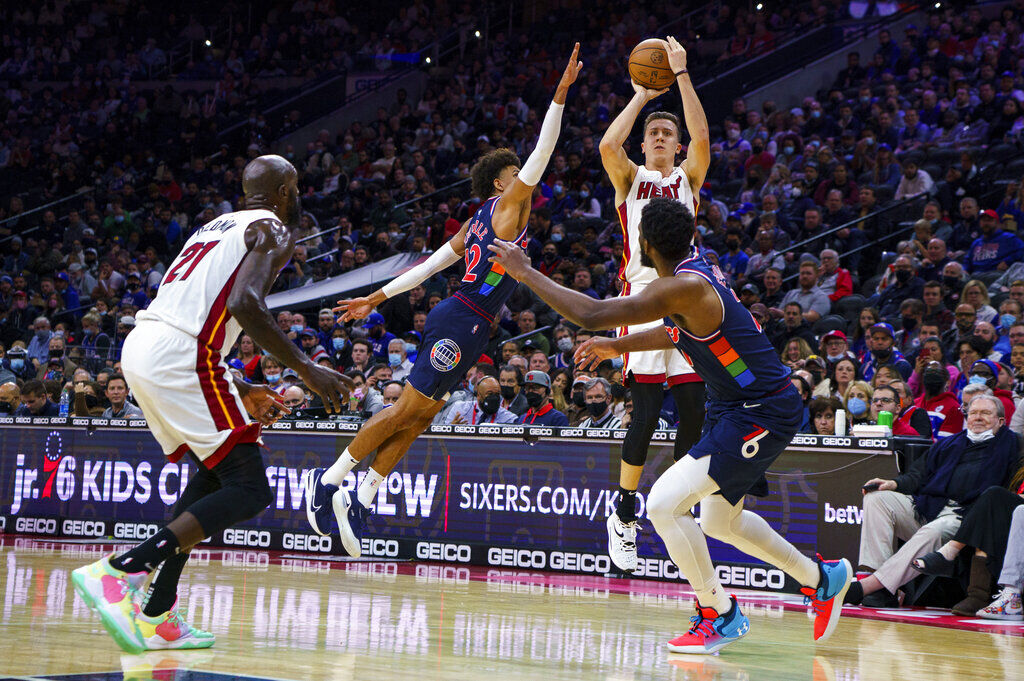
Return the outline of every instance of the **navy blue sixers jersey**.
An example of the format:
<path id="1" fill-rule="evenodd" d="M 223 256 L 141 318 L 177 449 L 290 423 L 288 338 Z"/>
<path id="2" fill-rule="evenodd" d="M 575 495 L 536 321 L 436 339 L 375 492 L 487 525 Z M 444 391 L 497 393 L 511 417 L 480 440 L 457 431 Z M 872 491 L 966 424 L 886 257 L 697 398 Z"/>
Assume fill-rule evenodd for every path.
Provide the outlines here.
<path id="1" fill-rule="evenodd" d="M 493 318 L 515 290 L 517 283 L 512 277 L 508 276 L 501 265 L 490 263 L 489 258 L 494 255 L 488 248 L 497 237 L 493 229 L 492 220 L 498 197 L 492 197 L 482 204 L 470 222 L 465 239 L 465 250 L 466 273 L 462 281 L 462 285 L 455 295 L 473 308 L 481 310 Z M 525 230 L 513 241 L 522 248 L 526 247 Z"/>
<path id="2" fill-rule="evenodd" d="M 721 327 L 708 337 L 700 338 L 679 327 L 669 316 L 664 319 L 666 329 L 672 341 L 684 355 L 705 383 L 711 399 L 726 402 L 754 399 L 773 393 L 787 386 L 791 371 L 785 366 L 751 314 L 738 300 L 718 266 L 712 264 L 702 255 L 696 254 L 677 265 L 675 273 L 688 272 L 701 276 L 709 282 L 720 298 L 723 308 L 723 319 Z"/>

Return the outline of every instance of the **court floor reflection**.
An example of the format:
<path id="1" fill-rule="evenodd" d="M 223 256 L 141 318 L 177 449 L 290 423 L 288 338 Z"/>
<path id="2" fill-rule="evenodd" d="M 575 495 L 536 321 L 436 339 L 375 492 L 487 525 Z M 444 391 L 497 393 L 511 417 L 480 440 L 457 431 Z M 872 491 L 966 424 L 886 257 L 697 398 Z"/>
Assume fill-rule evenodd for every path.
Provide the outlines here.
<path id="1" fill-rule="evenodd" d="M 623 589 L 623 581 L 440 565 L 387 562 L 330 562 L 247 551 L 199 549 L 184 576 L 180 598 L 191 622 L 218 635 L 217 646 L 207 651 L 155 652 L 139 656 L 122 654 L 69 586 L 69 571 L 111 549 L 93 545 L 0 538 L 0 631 L 5 651 L 0 657 L 0 676 L 90 679 L 164 679 L 206 681 L 231 678 L 319 679 L 342 681 L 350 679 L 605 679 L 609 681 L 774 679 L 826 681 L 1013 678 L 1024 666 L 1024 648 L 1019 637 L 845 617 L 831 642 L 815 647 L 808 613 L 784 608 L 779 595 L 739 594 L 752 625 L 750 635 L 717 656 L 704 658 L 668 655 L 663 643 L 688 627 L 695 602 L 682 586 L 657 591 Z"/>

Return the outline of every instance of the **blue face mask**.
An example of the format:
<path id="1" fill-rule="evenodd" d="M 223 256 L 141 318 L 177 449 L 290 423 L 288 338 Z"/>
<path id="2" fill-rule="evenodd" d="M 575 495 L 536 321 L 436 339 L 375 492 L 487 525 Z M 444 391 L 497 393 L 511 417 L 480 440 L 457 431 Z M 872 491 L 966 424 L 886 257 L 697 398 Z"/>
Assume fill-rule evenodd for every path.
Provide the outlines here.
<path id="1" fill-rule="evenodd" d="M 867 403 L 863 400 L 857 397 L 850 397 L 847 403 L 847 408 L 853 416 L 863 416 L 867 411 Z"/>
<path id="2" fill-rule="evenodd" d="M 1004 314 L 1000 316 L 1000 323 L 1003 328 L 1008 330 L 1011 325 L 1016 322 L 1016 316 L 1009 314 Z"/>
<path id="3" fill-rule="evenodd" d="M 621 355 L 611 359 L 612 367 L 617 370 L 622 368 L 624 363 Z"/>
<path id="4" fill-rule="evenodd" d="M 390 366 L 395 367 L 400 366 L 402 362 L 401 353 L 389 353 L 389 362 Z"/>
<path id="5" fill-rule="evenodd" d="M 346 345 L 346 339 L 342 337 L 333 337 L 332 340 L 333 347 L 335 351 L 340 351 L 344 349 Z"/>
<path id="6" fill-rule="evenodd" d="M 579 196 L 584 199 L 589 197 L 589 191 L 585 190 L 582 190 L 579 192 Z"/>
<path id="7" fill-rule="evenodd" d="M 18 371 L 22 370 L 24 368 L 25 360 L 20 358 L 18 359 L 11 359 L 10 363 L 13 370 Z"/>
<path id="8" fill-rule="evenodd" d="M 975 375 L 969 376 L 968 383 L 970 385 L 986 385 L 988 380 L 986 377 Z"/>
<path id="9" fill-rule="evenodd" d="M 264 374 L 267 383 L 272 385 L 275 384 L 281 380 L 281 373 L 269 374 Z"/>
<path id="10" fill-rule="evenodd" d="M 297 333 L 301 333 L 304 327 L 300 324 L 294 324 L 290 326 L 290 330 Z"/>
<path id="11" fill-rule="evenodd" d="M 406 353 L 408 354 L 417 353 L 417 345 L 407 342 L 405 345 Z"/>
<path id="12" fill-rule="evenodd" d="M 561 233 L 553 233 L 550 237 L 553 242 L 557 243 L 562 241 L 564 237 L 565 236 Z"/>

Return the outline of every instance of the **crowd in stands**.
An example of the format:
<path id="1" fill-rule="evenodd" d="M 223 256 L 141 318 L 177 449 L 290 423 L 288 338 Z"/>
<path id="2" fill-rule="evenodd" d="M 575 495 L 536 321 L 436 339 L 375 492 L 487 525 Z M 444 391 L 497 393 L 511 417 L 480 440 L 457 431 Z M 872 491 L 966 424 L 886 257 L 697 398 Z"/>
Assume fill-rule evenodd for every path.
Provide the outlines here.
<path id="1" fill-rule="evenodd" d="M 274 3 L 244 29 L 230 22 L 231 4 L 201 20 L 151 2 L 47 2 L 0 7 L 0 254 L 0 414 L 139 418 L 119 369 L 120 348 L 190 232 L 219 215 L 241 208 L 240 171 L 253 156 L 276 150 L 297 165 L 302 195 L 301 242 L 274 289 L 294 289 L 403 253 L 429 253 L 454 234 L 480 203 L 467 192 L 469 169 L 480 153 L 506 145 L 524 159 L 534 143 L 568 46 L 581 39 L 585 72 L 567 102 L 560 144 L 534 199 L 527 249 L 536 267 L 551 278 L 596 298 L 617 296 L 623 244 L 612 192 L 597 149 L 603 132 L 633 94 L 623 68 L 632 45 L 669 27 L 698 61 L 753 59 L 776 46 L 776 36 L 845 18 L 842 3 L 832 0 L 755 11 L 719 3 L 684 19 L 688 7 L 674 3 L 624 9 L 604 0 L 577 9 L 561 8 L 464 45 L 457 61 L 434 67 L 418 100 L 401 90 L 371 117 L 321 134 L 303 150 L 278 141 L 301 124 L 299 112 L 273 131 L 261 111 L 263 77 L 304 76 L 357 67 L 360 55 L 382 70 L 449 29 L 475 26 L 475 6 L 418 1 L 399 10 L 383 2 L 356 20 L 330 1 Z M 701 250 L 718 265 L 789 367 L 805 404 L 804 432 L 833 435 L 839 413 L 849 428 L 893 414 L 893 433 L 952 443 L 937 452 L 959 451 L 1002 428 L 1024 435 L 1024 243 L 1017 233 L 1024 220 L 1024 169 L 1017 158 L 1024 122 L 1024 3 L 936 10 L 922 24 L 879 34 L 879 49 L 852 53 L 830 87 L 796 101 L 766 101 L 755 109 L 738 97 L 724 120 L 712 120 L 712 160 L 696 216 Z M 574 367 L 573 351 L 593 333 L 571 326 L 522 286 L 491 327 L 491 343 L 436 421 L 451 424 L 508 423 L 614 428 L 628 426 L 632 401 L 618 361 L 590 372 Z M 345 418 L 363 418 L 395 403 L 416 356 L 428 311 L 460 285 L 458 266 L 393 299 L 358 324 L 342 324 L 331 310 L 277 310 L 277 325 L 311 358 L 346 372 L 356 383 Z M 292 373 L 242 334 L 228 362 L 238 377 L 274 387 L 297 418 L 324 416 L 322 408 Z M 880 549 L 892 538 L 874 530 L 861 562 L 881 576 L 859 593 L 889 603 L 910 574 L 908 557 Z M 949 479 L 951 468 L 931 463 L 879 486 L 881 492 L 917 493 Z M 245 121 L 245 143 L 239 148 L 219 145 L 218 130 Z M 924 499 L 917 518 L 943 522 L 944 539 L 952 526 L 935 499 Z M 81 198 L 47 211 L 30 208 L 77 192 Z M 983 490 L 964 488 L 945 501 L 972 503 Z M 680 112 L 674 90 L 651 105 Z M 215 82 L 208 90 L 174 88 L 174 81 Z M 931 535 L 911 544 L 918 553 L 939 546 Z M 987 472 L 996 485 L 1012 467 L 1008 449 L 1004 469 Z M 666 429 L 678 421 L 670 399 L 662 415 Z M 204 40 L 227 32 L 228 42 L 209 49 Z M 874 514 L 894 499 L 881 495 L 871 502 Z M 636 135 L 626 149 L 638 158 Z"/>
<path id="2" fill-rule="evenodd" d="M 894 411 L 898 430 L 939 437 L 962 430 L 962 392 L 988 389 L 1006 400 L 1009 421 L 1024 382 L 1024 324 L 1015 330 L 1024 302 L 1024 245 L 1016 236 L 1024 187 L 1012 180 L 997 197 L 983 169 L 992 150 L 1014 144 L 1024 123 L 1019 6 L 940 10 L 896 36 L 883 30 L 877 52 L 851 55 L 831 88 L 796 102 L 766 102 L 756 111 L 737 97 L 727 118 L 713 122 L 713 157 L 697 217 L 702 248 L 725 272 L 775 345 L 807 398 L 806 430 L 828 433 L 831 414 L 846 409 L 849 425 L 873 420 L 879 411 Z M 156 71 L 127 67 L 139 61 L 167 64 L 167 72 L 187 80 L 198 67 L 166 58 L 176 42 L 201 40 L 196 21 L 171 16 L 158 36 L 139 27 L 167 10 L 150 5 L 117 2 L 8 9 L 0 77 L 9 78 L 0 130 L 0 165 L 11 182 L 0 229 L 0 336 L 6 378 L 67 382 L 104 409 L 123 339 L 157 290 L 163 272 L 193 228 L 240 206 L 240 171 L 248 159 L 273 147 L 285 130 L 259 132 L 261 115 L 253 111 L 247 149 L 219 148 L 215 131 L 249 114 L 248 94 L 271 63 L 287 63 L 291 75 L 350 67 L 352 54 L 410 51 L 446 28 L 472 25 L 471 8 L 418 3 L 393 18 L 383 34 L 364 31 L 330 3 L 274 4 L 250 32 L 232 28 L 239 51 L 194 49 L 218 86 L 193 100 L 171 88 L 142 91 L 134 84 Z M 537 23 L 466 44 L 461 60 L 433 71 L 418 102 L 402 91 L 369 119 L 321 135 L 305 149 L 277 146 L 299 168 L 304 204 L 299 246 L 275 287 L 289 290 L 404 252 L 429 252 L 453 234 L 478 204 L 461 183 L 478 154 L 500 145 L 528 155 L 569 37 L 583 10 L 558 9 Z M 685 6 L 646 11 L 584 12 L 592 29 L 583 39 L 584 77 L 568 101 L 560 144 L 534 202 L 528 253 L 546 275 L 598 298 L 617 295 L 623 238 L 597 148 L 602 133 L 632 93 L 623 69 L 630 46 L 683 15 Z M 588 333 L 568 326 L 529 291 L 522 288 L 494 324 L 492 342 L 475 373 L 497 379 L 497 394 L 472 382 L 466 392 L 492 420 L 528 413 L 527 387 L 540 387 L 569 424 L 628 425 L 630 403 L 619 365 L 610 363 L 591 375 L 573 368 L 572 351 Z M 313 357 L 353 373 L 360 386 L 350 411 L 367 415 L 388 404 L 415 357 L 426 312 L 459 285 L 455 270 L 386 303 L 368 324 L 340 325 L 332 313 L 279 312 L 280 327 Z M 771 42 L 753 37 L 840 20 L 843 6 L 835 1 L 762 13 L 720 5 L 677 25 L 696 60 L 705 41 L 726 40 L 731 55 L 753 58 Z M 288 388 L 295 378 L 243 336 L 233 360 L 245 378 Z M 73 209 L 25 213 L 27 199 L 56 198 L 88 187 Z M 447 408 L 438 419 L 476 418 L 481 415 Z M 112 28 L 125 29 L 116 41 L 94 39 Z M 216 35 L 224 16 L 216 15 L 202 35 Z M 547 375 L 550 385 L 526 381 L 537 370 Z M 671 93 L 654 105 L 679 110 Z M 46 74 L 59 85 L 29 88 Z M 916 196 L 899 211 L 879 209 Z M 293 389 L 291 402 L 309 408 Z"/>

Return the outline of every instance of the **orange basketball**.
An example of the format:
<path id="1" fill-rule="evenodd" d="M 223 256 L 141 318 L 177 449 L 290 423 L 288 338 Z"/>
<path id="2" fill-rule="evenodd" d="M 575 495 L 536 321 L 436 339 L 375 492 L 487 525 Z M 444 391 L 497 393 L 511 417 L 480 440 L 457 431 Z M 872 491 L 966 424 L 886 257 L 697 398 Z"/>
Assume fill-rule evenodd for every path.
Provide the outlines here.
<path id="1" fill-rule="evenodd" d="M 669 87 L 674 79 L 674 75 L 669 64 L 665 41 L 652 38 L 639 43 L 632 51 L 629 57 L 628 68 L 630 78 L 637 84 L 647 88 L 659 90 Z"/>

